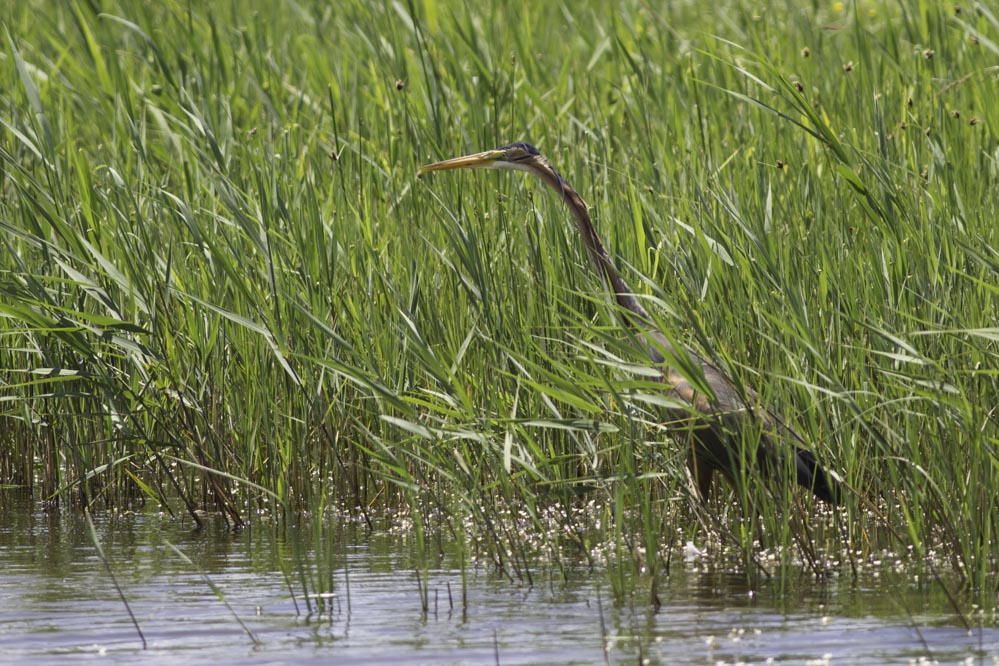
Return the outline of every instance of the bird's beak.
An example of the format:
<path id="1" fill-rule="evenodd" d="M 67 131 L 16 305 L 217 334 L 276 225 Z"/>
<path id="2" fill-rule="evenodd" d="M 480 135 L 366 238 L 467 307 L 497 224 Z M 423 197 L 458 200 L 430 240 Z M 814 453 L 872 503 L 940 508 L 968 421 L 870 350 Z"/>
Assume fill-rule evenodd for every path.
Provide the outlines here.
<path id="1" fill-rule="evenodd" d="M 422 176 L 425 172 L 443 170 L 466 168 L 490 168 L 500 159 L 504 156 L 505 151 L 499 150 L 491 150 L 478 153 L 446 160 L 434 163 L 420 167 L 417 171 L 417 176 Z"/>

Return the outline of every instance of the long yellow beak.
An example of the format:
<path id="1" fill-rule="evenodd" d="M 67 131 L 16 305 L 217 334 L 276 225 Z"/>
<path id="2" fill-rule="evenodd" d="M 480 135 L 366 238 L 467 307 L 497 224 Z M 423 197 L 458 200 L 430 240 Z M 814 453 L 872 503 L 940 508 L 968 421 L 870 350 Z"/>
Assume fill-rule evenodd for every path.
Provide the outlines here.
<path id="1" fill-rule="evenodd" d="M 420 167 L 417 171 L 417 176 L 422 176 L 425 172 L 443 170 L 466 168 L 489 168 L 499 159 L 503 157 L 505 153 L 501 150 L 491 150 L 478 153 L 446 160 L 434 163 Z"/>

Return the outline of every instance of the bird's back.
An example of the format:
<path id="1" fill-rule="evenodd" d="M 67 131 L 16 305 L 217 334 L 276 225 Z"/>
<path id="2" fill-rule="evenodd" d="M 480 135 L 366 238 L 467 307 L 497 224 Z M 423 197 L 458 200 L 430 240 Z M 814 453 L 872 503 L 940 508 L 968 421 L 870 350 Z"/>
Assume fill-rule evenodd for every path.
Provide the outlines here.
<path id="1" fill-rule="evenodd" d="M 670 410 L 669 426 L 678 438 L 692 443 L 693 468 L 709 476 L 698 481 L 703 493 L 707 491 L 711 471 L 719 471 L 733 482 L 738 479 L 737 469 L 746 461 L 753 462 L 766 477 L 777 474 L 793 465 L 796 483 L 812 491 L 817 497 L 831 504 L 838 504 L 838 491 L 829 475 L 822 469 L 814 455 L 802 446 L 804 439 L 780 417 L 762 404 L 757 393 L 750 387 L 737 387 L 730 378 L 717 367 L 689 349 L 679 350 L 658 331 L 647 331 L 654 342 L 650 346 L 650 355 L 662 370 L 664 382 L 669 386 L 668 395 L 682 405 Z M 667 361 L 667 356 L 686 365 L 701 376 L 688 377 Z"/>

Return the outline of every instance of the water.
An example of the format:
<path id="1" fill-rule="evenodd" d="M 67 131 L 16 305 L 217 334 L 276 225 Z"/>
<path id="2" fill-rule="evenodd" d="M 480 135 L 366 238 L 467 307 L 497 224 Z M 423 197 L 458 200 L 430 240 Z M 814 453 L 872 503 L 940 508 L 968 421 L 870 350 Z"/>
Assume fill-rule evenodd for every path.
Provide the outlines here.
<path id="1" fill-rule="evenodd" d="M 94 550 L 86 520 L 67 512 L 45 514 L 35 506 L 3 500 L 0 528 L 0 663 L 197 664 L 494 664 L 707 664 L 762 663 L 907 664 L 920 662 L 999 664 L 999 632 L 993 626 L 965 630 L 937 586 L 926 588 L 871 579 L 860 583 L 844 580 L 821 585 L 805 580 L 783 594 L 764 581 L 751 588 L 744 575 L 696 573 L 693 567 L 678 567 L 661 583 L 658 613 L 641 598 L 617 607 L 609 601 L 605 575 L 580 570 L 565 580 L 539 572 L 532 587 L 501 578 L 484 566 L 469 576 L 467 609 L 462 612 L 460 571 L 448 569 L 430 571 L 428 612 L 423 610 L 411 552 L 403 537 L 348 528 L 340 531 L 332 610 L 321 617 L 306 615 L 303 599 L 293 600 L 280 565 L 301 556 L 313 563 L 308 537 L 256 528 L 235 533 L 217 527 L 196 531 L 189 523 L 146 514 L 97 524 L 99 537 L 146 639 L 145 651 L 107 572 Z M 201 572 L 223 591 L 231 612 L 211 589 Z M 198 566 L 196 571 L 168 545 L 173 543 Z"/>

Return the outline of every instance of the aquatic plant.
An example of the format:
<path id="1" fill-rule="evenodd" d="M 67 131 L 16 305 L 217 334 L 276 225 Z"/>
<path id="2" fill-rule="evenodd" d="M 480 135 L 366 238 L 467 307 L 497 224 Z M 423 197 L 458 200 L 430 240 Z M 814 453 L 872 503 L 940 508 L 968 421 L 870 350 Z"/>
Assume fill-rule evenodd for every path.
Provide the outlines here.
<path id="1" fill-rule="evenodd" d="M 0 482 L 91 510 L 147 504 L 202 520 L 204 509 L 241 526 L 263 512 L 284 516 L 400 514 L 429 562 L 440 539 L 456 539 L 509 575 L 530 578 L 535 555 L 608 562 L 615 591 L 664 573 L 685 541 L 696 536 L 748 569 L 801 561 L 817 572 L 861 567 L 887 551 L 914 565 L 954 570 L 983 590 L 999 559 L 999 461 L 996 426 L 997 158 L 996 15 L 982 4 L 961 12 L 934 1 L 836 8 L 788 6 L 777 22 L 742 2 L 721 3 L 710 16 L 680 2 L 661 9 L 623 0 L 614 6 L 538 3 L 526 6 L 347 2 L 325 5 L 133 3 L 13 3 L 0 11 L 4 29 L 0 76 L 0 368 Z M 512 137 L 533 141 L 587 194 L 596 225 L 658 325 L 755 386 L 841 474 L 850 489 L 842 512 L 828 514 L 793 489 L 769 490 L 751 476 L 703 509 L 688 493 L 681 451 L 661 429 L 662 389 L 591 270 L 557 203 L 523 180 L 483 178 L 416 183 L 415 168 L 426 161 L 501 144 Z"/>

